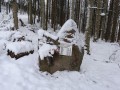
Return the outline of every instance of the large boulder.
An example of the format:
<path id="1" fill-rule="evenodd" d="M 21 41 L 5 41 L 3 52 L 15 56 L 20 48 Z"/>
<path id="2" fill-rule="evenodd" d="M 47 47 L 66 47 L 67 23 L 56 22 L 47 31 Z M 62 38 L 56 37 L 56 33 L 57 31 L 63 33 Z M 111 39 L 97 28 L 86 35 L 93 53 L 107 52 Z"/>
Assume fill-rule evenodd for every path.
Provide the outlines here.
<path id="1" fill-rule="evenodd" d="M 84 39 L 82 38 L 81 38 L 79 33 L 77 27 L 76 23 L 71 19 L 67 21 L 66 22 L 60 30 L 57 35 L 56 38 L 53 38 L 53 36 L 48 34 L 45 34 L 45 31 L 43 36 L 46 36 L 48 40 L 46 41 L 52 42 L 52 46 L 51 43 L 46 45 L 47 44 L 43 44 L 41 48 L 39 48 L 39 55 L 40 53 L 39 63 L 40 71 L 46 71 L 52 74 L 53 73 L 57 71 L 69 70 L 70 71 L 79 71 L 80 69 L 80 65 L 81 65 L 84 53 L 83 47 L 83 43 L 81 39 Z"/>
<path id="2" fill-rule="evenodd" d="M 61 55 L 57 52 L 56 51 L 53 55 L 53 57 L 45 57 L 44 60 L 39 59 L 39 63 L 40 71 L 46 71 L 52 74 L 53 73 L 57 71 L 61 71 L 65 70 L 72 71 L 79 71 L 80 69 L 80 65 L 81 65 L 84 53 L 79 50 L 78 46 L 74 45 L 72 47 L 72 55 L 71 56 L 65 55 Z"/>

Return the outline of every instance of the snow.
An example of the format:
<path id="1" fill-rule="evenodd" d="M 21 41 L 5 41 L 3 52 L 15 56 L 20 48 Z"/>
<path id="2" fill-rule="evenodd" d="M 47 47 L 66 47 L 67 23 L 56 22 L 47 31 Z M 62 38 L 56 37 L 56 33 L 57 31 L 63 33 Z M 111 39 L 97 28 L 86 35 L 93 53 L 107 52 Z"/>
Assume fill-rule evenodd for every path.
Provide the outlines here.
<path id="1" fill-rule="evenodd" d="M 43 59 L 48 56 L 52 57 L 53 53 L 54 55 L 55 50 L 57 50 L 57 46 L 55 45 L 44 44 L 39 48 L 39 52 L 38 50 L 40 57 L 41 60 L 45 60 Z"/>
<path id="2" fill-rule="evenodd" d="M 26 41 L 22 41 L 20 42 L 11 42 L 7 44 L 6 49 L 11 51 L 15 53 L 15 55 L 20 54 L 18 53 L 28 52 L 32 50 L 34 50 L 34 48 L 31 42 Z"/>
<path id="3" fill-rule="evenodd" d="M 51 38 L 51 39 L 56 40 L 58 39 L 58 37 L 54 35 L 53 35 L 50 33 L 42 29 L 38 30 L 39 39 L 40 38 L 44 36 L 44 35 Z"/>
<path id="4" fill-rule="evenodd" d="M 105 13 L 102 13 L 99 15 L 104 16 L 105 16 Z"/>
<path id="5" fill-rule="evenodd" d="M 56 39 L 56 37 L 63 38 L 66 33 L 65 32 L 66 30 L 70 31 L 69 30 L 73 29 L 77 31 L 78 33 L 75 22 L 71 19 L 66 22 L 68 24 L 64 24 L 60 31 L 55 35 L 53 35 L 54 32 L 49 33 L 39 29 L 37 34 L 37 28 L 35 33 L 29 30 L 31 29 L 35 26 L 31 26 L 27 25 L 27 16 L 25 15 L 19 15 L 20 18 L 25 22 L 26 26 L 27 27 L 20 27 L 18 31 L 10 31 L 0 30 L 0 90 L 120 90 L 120 45 L 116 43 L 107 43 L 103 41 L 99 41 L 96 43 L 91 41 L 91 46 L 90 51 L 91 49 L 91 55 L 88 55 L 85 53 L 81 67 L 79 72 L 75 71 L 58 71 L 53 74 L 52 75 L 46 72 L 43 72 L 39 71 L 38 61 L 39 55 L 40 53 L 40 58 L 43 59 L 46 55 L 51 56 L 51 54 L 53 54 L 55 49 L 57 49 L 58 48 L 54 45 L 50 45 L 45 43 L 42 43 L 41 47 L 39 44 L 39 53 L 38 50 L 38 38 L 43 39 L 43 34 L 45 34 L 50 37 L 54 39 Z M 32 49 L 34 49 L 35 50 L 33 54 L 30 54 L 27 56 L 22 57 L 16 60 L 14 58 L 10 58 L 6 53 L 6 49 L 8 49 L 12 50 L 17 53 L 22 52 L 27 50 L 28 51 Z M 84 35 L 82 34 L 78 34 L 77 37 L 81 37 L 76 40 L 77 46 L 78 44 L 81 48 L 84 44 Z M 12 42 L 12 39 L 22 37 L 20 36 L 25 36 L 25 41 L 17 42 Z M 2 17 L 0 12 L 0 20 L 2 23 Z M 8 25 L 11 25 L 12 22 L 8 22 Z M 29 41 L 27 40 L 31 41 L 33 42 L 27 42 Z M 1 29 L 1 24 L 0 27 Z M 7 27 L 2 27 L 5 28 Z"/>
<path id="6" fill-rule="evenodd" d="M 14 26 L 12 18 L 12 14 L 11 13 L 7 15 L 6 12 L 2 12 L 0 18 L 1 18 L 0 21 L 0 30 L 5 31 L 10 30 L 10 28 L 12 28 Z"/>
<path id="7" fill-rule="evenodd" d="M 88 7 L 92 9 L 97 9 L 97 7 Z"/>
<path id="8" fill-rule="evenodd" d="M 9 42 L 6 40 L 0 40 L 0 55 L 5 53 L 6 51 L 6 44 Z"/>
<path id="9" fill-rule="evenodd" d="M 62 41 L 64 40 L 61 39 L 65 38 L 70 41 L 71 41 L 71 44 L 75 44 L 75 45 L 79 46 L 80 51 L 84 45 L 84 38 L 82 34 L 78 32 L 77 25 L 74 20 L 70 19 L 68 20 L 67 20 L 57 34 L 57 35 L 59 38 L 59 42 L 63 44 L 69 44 Z M 67 33 L 66 32 L 71 30 L 74 30 L 75 31 L 75 35 L 74 33 L 73 36 L 75 38 L 67 38 L 65 37 Z"/>
<path id="10" fill-rule="evenodd" d="M 59 31 L 58 34 L 57 34 L 59 38 L 63 38 L 65 34 L 65 31 L 68 31 L 74 29 L 76 32 L 77 30 L 77 24 L 73 21 L 75 20 L 69 19 L 69 21 L 68 19 Z"/>
<path id="11" fill-rule="evenodd" d="M 120 48 L 116 43 L 111 44 L 111 43 L 100 42 L 96 43 L 91 42 L 91 55 L 87 55 L 85 54 L 83 62 L 81 67 L 81 71 L 80 72 L 72 71 L 71 72 L 65 71 L 60 72 L 60 71 L 57 72 L 52 75 L 49 74 L 45 72 L 40 72 L 38 66 L 38 53 L 31 54 L 28 56 L 23 57 L 17 60 L 12 59 L 9 57 L 5 55 L 0 56 L 0 88 L 3 90 L 26 90 L 120 90 L 120 85 L 119 87 L 120 81 L 120 77 L 119 79 L 120 73 L 120 69 L 118 65 L 120 62 L 115 60 L 120 60 L 120 58 L 117 56 L 120 56 L 119 50 Z M 108 60 L 109 62 L 109 57 L 117 50 L 119 51 L 115 53 L 117 54 L 114 56 L 119 58 L 114 60 L 116 61 L 115 62 L 116 63 L 112 62 L 107 63 Z"/>
<path id="12" fill-rule="evenodd" d="M 0 39 L 9 40 L 10 40 L 12 36 L 15 32 L 16 31 L 0 31 Z"/>

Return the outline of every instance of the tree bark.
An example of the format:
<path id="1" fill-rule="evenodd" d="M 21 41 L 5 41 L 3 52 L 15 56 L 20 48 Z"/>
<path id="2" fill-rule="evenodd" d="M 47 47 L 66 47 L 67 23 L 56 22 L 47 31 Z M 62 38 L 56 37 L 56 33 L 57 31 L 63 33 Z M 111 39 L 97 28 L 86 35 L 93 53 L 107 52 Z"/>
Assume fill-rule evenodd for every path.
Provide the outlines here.
<path id="1" fill-rule="evenodd" d="M 112 26 L 113 14 L 113 1 L 115 0 L 111 0 L 110 2 L 110 6 L 108 14 L 108 18 L 106 31 L 105 34 L 105 41 L 108 41 L 110 39 L 110 35 Z"/>
<path id="2" fill-rule="evenodd" d="M 75 20 L 74 19 L 74 11 L 75 9 L 74 8 L 75 4 L 74 6 L 75 0 L 72 0 L 72 10 L 71 19 Z"/>
<path id="3" fill-rule="evenodd" d="M 107 14 L 108 2 L 107 0 L 103 0 L 103 1 L 102 5 L 103 3 L 102 9 L 103 7 L 102 12 L 103 13 L 106 15 L 101 16 L 101 24 L 100 31 L 101 29 L 100 33 L 100 37 L 103 41 L 104 37 L 104 35 L 106 27 Z"/>
<path id="4" fill-rule="evenodd" d="M 119 23 L 119 27 L 118 36 L 117 41 L 120 42 L 120 21 Z"/>
<path id="5" fill-rule="evenodd" d="M 0 1 L 0 13 L 1 11 L 1 0 Z"/>
<path id="6" fill-rule="evenodd" d="M 96 23 L 95 28 L 95 32 L 94 41 L 97 41 L 99 38 L 100 25 L 100 23 L 101 15 L 100 17 L 101 11 L 101 0 L 97 0 L 97 5 L 96 16 L 96 20 L 95 25 Z"/>
<path id="7" fill-rule="evenodd" d="M 85 48 L 87 52 L 87 54 L 91 55 L 90 54 L 90 40 L 92 27 L 92 12 L 93 8 L 92 10 L 93 2 L 95 1 L 89 0 L 88 1 L 88 8 L 87 21 L 86 31 L 85 40 L 85 47 L 87 48 Z"/>
<path id="8" fill-rule="evenodd" d="M 41 27 L 45 30 L 46 29 L 45 26 L 45 4 L 44 0 L 41 0 L 40 4 L 41 10 L 40 14 L 41 12 Z"/>
<path id="9" fill-rule="evenodd" d="M 18 10 L 18 6 L 16 0 L 14 0 L 12 4 L 13 13 L 14 23 L 14 27 L 17 31 L 18 27 L 18 14 L 17 16 Z"/>
<path id="10" fill-rule="evenodd" d="M 49 29 L 48 28 L 48 0 L 45 1 L 47 1 L 46 5 L 47 3 L 46 8 L 46 17 L 45 26 L 45 30 Z"/>
<path id="11" fill-rule="evenodd" d="M 34 12 L 33 10 L 34 15 L 34 19 L 33 23 L 35 24 L 36 16 L 36 0 L 34 0 L 33 4 Z"/>
<path id="12" fill-rule="evenodd" d="M 29 23 L 32 24 L 33 24 L 33 20 L 32 11 L 32 0 L 30 0 L 29 3 Z"/>
<path id="13" fill-rule="evenodd" d="M 114 13 L 113 11 L 113 24 L 111 36 L 111 42 L 117 41 L 116 40 L 116 36 L 117 24 L 119 17 L 119 0 L 114 0 L 114 4 L 113 9 Z"/>

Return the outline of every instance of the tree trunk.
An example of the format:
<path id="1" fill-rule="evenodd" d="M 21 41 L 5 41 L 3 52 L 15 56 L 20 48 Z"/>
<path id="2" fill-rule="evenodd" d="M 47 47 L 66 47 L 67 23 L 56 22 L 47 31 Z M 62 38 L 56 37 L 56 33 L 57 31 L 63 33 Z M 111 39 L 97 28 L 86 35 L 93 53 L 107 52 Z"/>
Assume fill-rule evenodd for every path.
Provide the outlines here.
<path id="1" fill-rule="evenodd" d="M 119 27 L 118 36 L 117 41 L 120 42 L 120 20 L 119 22 Z"/>
<path id="2" fill-rule="evenodd" d="M 54 32 L 57 28 L 57 1 L 56 0 L 52 0 L 52 27 L 54 30 Z"/>
<path id="3" fill-rule="evenodd" d="M 48 0 L 45 1 L 47 1 L 46 5 L 47 3 L 46 8 L 46 17 L 45 26 L 45 30 L 49 29 L 48 28 Z"/>
<path id="4" fill-rule="evenodd" d="M 40 4 L 41 10 L 40 15 L 41 13 L 41 27 L 45 30 L 46 29 L 45 26 L 45 4 L 44 0 L 41 0 Z"/>
<path id="5" fill-rule="evenodd" d="M 100 17 L 101 11 L 101 0 L 97 0 L 97 5 L 96 16 L 96 20 L 95 25 L 96 23 L 95 28 L 95 32 L 94 41 L 98 40 L 99 38 L 100 25 L 100 23 L 101 15 Z"/>
<path id="6" fill-rule="evenodd" d="M 9 12 L 9 5 L 7 1 L 6 3 L 6 14 L 10 13 Z"/>
<path id="7" fill-rule="evenodd" d="M 85 33 L 87 20 L 87 12 L 88 14 L 87 9 L 87 0 L 84 1 L 84 6 L 83 4 L 84 8 L 83 13 L 81 17 L 79 18 L 83 18 L 80 20 L 83 20 L 79 23 L 81 24 L 81 29 L 82 33 Z"/>
<path id="8" fill-rule="evenodd" d="M 69 13 L 70 15 L 69 8 L 70 10 L 69 4 L 69 0 L 67 2 L 67 21 L 69 18 Z"/>
<path id="9" fill-rule="evenodd" d="M 111 0 L 110 2 L 110 6 L 108 14 L 108 18 L 106 31 L 105 34 L 105 39 L 107 42 L 110 38 L 110 35 L 112 26 L 113 14 L 113 1 L 115 0 Z"/>
<path id="10" fill-rule="evenodd" d="M 13 13 L 14 23 L 14 27 L 17 31 L 18 27 L 18 14 L 17 16 L 18 10 L 18 6 L 16 0 L 14 0 L 12 4 Z"/>
<path id="11" fill-rule="evenodd" d="M 76 0 L 76 11 L 75 9 L 76 13 L 76 17 L 75 20 L 77 24 L 77 28 L 79 25 L 79 19 L 80 7 L 80 0 Z"/>
<path id="12" fill-rule="evenodd" d="M 37 10 L 38 18 L 37 22 L 41 21 L 40 20 L 40 0 L 38 0 L 38 6 Z"/>
<path id="13" fill-rule="evenodd" d="M 33 23 L 35 24 L 36 16 L 36 0 L 34 0 L 33 4 L 34 12 L 33 10 L 34 15 L 34 19 Z"/>
<path id="14" fill-rule="evenodd" d="M 30 0 L 29 3 L 29 23 L 32 24 L 33 24 L 33 20 L 32 11 L 32 0 Z"/>
<path id="15" fill-rule="evenodd" d="M 103 4 L 102 9 L 103 7 L 102 13 L 105 15 L 101 16 L 101 26 L 100 30 L 101 30 L 100 34 L 100 38 L 103 40 L 104 39 L 104 35 L 106 27 L 107 14 L 108 2 L 105 0 L 103 0 Z"/>
<path id="16" fill-rule="evenodd" d="M 116 40 L 116 36 L 117 24 L 119 17 L 119 0 L 114 0 L 114 4 L 113 9 L 114 13 L 113 11 L 113 24 L 111 36 L 111 42 L 117 41 Z"/>
<path id="17" fill-rule="evenodd" d="M 90 54 L 90 40 L 92 27 L 92 14 L 93 8 L 92 10 L 93 4 L 94 1 L 90 0 L 88 0 L 88 9 L 87 22 L 86 30 L 85 41 L 85 47 L 87 48 L 85 48 L 87 52 L 87 54 L 91 55 Z"/>
<path id="18" fill-rule="evenodd" d="M 75 0 L 72 0 L 72 10 L 71 19 L 75 20 L 74 19 L 74 13 L 75 15 L 74 11 L 75 9 L 74 8 L 75 4 L 74 6 L 75 2 Z"/>
<path id="19" fill-rule="evenodd" d="M 1 0 L 0 1 L 0 13 L 1 11 Z"/>

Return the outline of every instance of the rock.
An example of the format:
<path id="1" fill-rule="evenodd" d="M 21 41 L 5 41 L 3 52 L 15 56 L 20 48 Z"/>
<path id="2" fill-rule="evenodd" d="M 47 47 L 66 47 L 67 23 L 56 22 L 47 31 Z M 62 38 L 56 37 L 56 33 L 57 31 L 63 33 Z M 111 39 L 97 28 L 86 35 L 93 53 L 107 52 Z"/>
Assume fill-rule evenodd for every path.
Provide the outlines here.
<path id="1" fill-rule="evenodd" d="M 72 48 L 72 56 L 69 56 L 61 55 L 58 53 L 56 53 L 54 54 L 52 59 L 54 60 L 50 61 L 46 58 L 44 60 L 40 60 L 39 58 L 39 63 L 40 71 L 46 71 L 52 74 L 53 73 L 57 71 L 61 71 L 65 70 L 72 71 L 79 71 L 80 69 L 80 65 L 81 65 L 84 53 L 80 52 L 79 48 L 77 47 L 79 46 L 73 45 Z M 49 64 L 48 61 L 49 62 L 51 62 L 50 66 Z"/>

